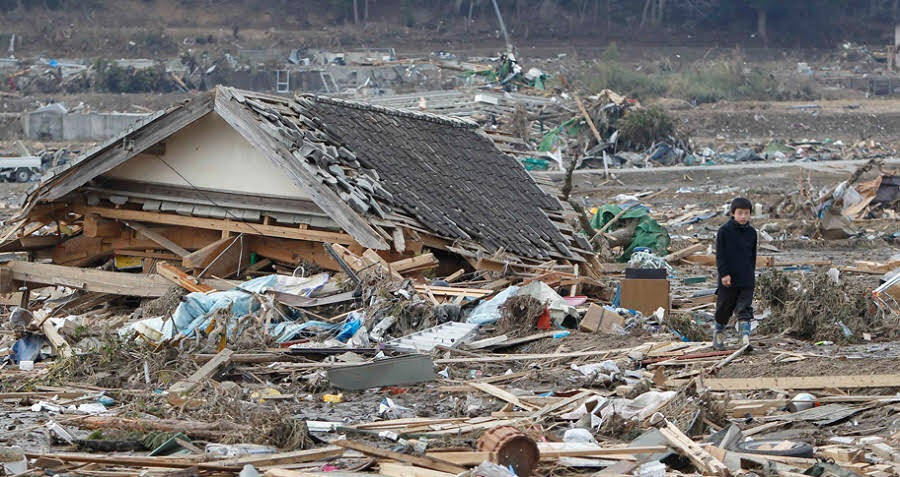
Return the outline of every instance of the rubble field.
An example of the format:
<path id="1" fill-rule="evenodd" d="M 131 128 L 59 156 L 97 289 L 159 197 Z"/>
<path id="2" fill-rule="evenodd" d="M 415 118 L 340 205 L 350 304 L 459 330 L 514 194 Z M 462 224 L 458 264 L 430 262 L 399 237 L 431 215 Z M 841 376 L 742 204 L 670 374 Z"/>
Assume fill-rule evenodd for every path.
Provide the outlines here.
<path id="1" fill-rule="evenodd" d="M 323 477 L 374 475 L 395 476 L 871 476 L 900 475 L 900 331 L 900 190 L 892 100 L 785 102 L 721 101 L 697 106 L 567 83 L 565 54 L 522 65 L 511 51 L 491 58 L 459 58 L 445 51 L 427 58 L 344 56 L 294 49 L 291 64 L 337 71 L 344 66 L 403 70 L 389 95 L 370 83 L 341 85 L 337 92 L 282 95 L 215 84 L 212 65 L 186 64 L 183 71 L 164 70 L 184 94 L 39 96 L 17 92 L 50 81 L 86 80 L 101 73 L 99 66 L 33 64 L 17 73 L 21 88 L 6 97 L 2 150 L 42 162 L 31 183 L 0 183 L 0 475 Z M 724 350 L 711 342 L 718 284 L 716 236 L 734 197 L 749 198 L 758 239 L 751 344 L 742 344 L 736 326 L 728 326 Z M 69 141 L 51 126 L 104 107 L 143 113 L 111 137 Z M 19 115 L 41 125 L 27 141 Z"/>

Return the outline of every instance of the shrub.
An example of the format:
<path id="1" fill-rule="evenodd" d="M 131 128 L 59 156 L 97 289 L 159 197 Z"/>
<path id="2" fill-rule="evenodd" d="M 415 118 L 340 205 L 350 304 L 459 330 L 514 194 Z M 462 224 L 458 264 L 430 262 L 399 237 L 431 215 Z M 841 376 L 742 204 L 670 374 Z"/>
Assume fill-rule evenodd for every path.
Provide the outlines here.
<path id="1" fill-rule="evenodd" d="M 616 125 L 620 132 L 620 140 L 626 145 L 634 149 L 641 149 L 648 148 L 654 143 L 675 135 L 675 121 L 667 112 L 657 107 L 630 110 Z"/>

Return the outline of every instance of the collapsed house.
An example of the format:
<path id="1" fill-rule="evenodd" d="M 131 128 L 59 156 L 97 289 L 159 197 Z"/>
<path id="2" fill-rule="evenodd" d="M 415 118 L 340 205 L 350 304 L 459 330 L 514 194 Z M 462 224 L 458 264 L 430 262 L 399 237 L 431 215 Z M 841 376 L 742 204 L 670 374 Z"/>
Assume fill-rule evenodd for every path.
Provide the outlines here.
<path id="1" fill-rule="evenodd" d="M 261 268 L 259 260 L 288 272 L 302 264 L 339 272 L 340 262 L 323 244 L 339 244 L 358 254 L 369 248 L 391 263 L 432 250 L 441 269 L 461 268 L 526 273 L 550 269 L 594 275 L 599 268 L 587 242 L 566 222 L 570 206 L 542 190 L 513 157 L 504 155 L 469 121 L 315 96 L 285 98 L 221 87 L 214 91 L 152 115 L 84 154 L 61 170 L 53 171 L 28 195 L 14 228 L 3 238 L 2 252 L 29 251 L 34 260 L 72 267 L 139 268 L 150 274 L 157 262 L 172 262 L 198 277 L 228 278 Z M 55 284 L 112 294 L 122 287 L 144 287 L 139 295 L 154 296 L 165 291 L 165 282 L 131 281 L 130 277 L 111 278 L 103 272 L 16 261 L 5 264 L 0 280 L 4 293 L 25 284 Z"/>

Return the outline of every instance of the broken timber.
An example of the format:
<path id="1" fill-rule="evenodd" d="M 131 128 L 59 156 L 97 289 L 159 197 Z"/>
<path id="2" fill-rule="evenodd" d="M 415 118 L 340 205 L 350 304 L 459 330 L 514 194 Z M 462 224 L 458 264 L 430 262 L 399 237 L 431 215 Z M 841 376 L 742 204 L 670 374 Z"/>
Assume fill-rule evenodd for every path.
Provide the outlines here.
<path id="1" fill-rule="evenodd" d="M 183 216 L 174 214 L 125 209 L 118 209 L 92 206 L 76 205 L 72 210 L 82 215 L 93 214 L 106 218 L 128 221 L 135 221 L 155 223 L 224 231 L 319 242 L 327 242 L 345 244 L 353 244 L 357 242 L 351 236 L 346 233 L 253 223 L 222 219 Z"/>
<path id="2" fill-rule="evenodd" d="M 357 442 L 345 440 L 339 440 L 332 443 L 345 448 L 352 449 L 372 456 L 394 460 L 410 464 L 435 470 L 457 474 L 466 472 L 466 468 L 457 465 L 437 458 L 426 456 L 415 456 L 386 450 L 364 444 Z"/>
<path id="3" fill-rule="evenodd" d="M 97 270 L 31 262 L 11 261 L 0 266 L 0 270 L 9 270 L 13 281 L 46 285 L 59 285 L 86 291 L 138 297 L 158 297 L 164 295 L 171 286 L 168 280 L 159 276 Z M 15 291 L 4 289 L 0 292 L 7 293 Z"/>
<path id="4" fill-rule="evenodd" d="M 703 379 L 702 383 L 705 388 L 711 391 L 740 391 L 773 389 L 796 389 L 859 388 L 900 387 L 900 374 L 887 374 L 883 375 L 848 375 L 826 376 L 790 377 L 725 378 L 719 378 Z"/>
<path id="5" fill-rule="evenodd" d="M 188 378 L 174 383 L 168 390 L 170 394 L 175 394 L 188 393 L 202 383 L 210 379 L 217 371 L 221 367 L 226 365 L 230 362 L 233 351 L 226 348 L 216 354 L 214 358 L 208 361 Z"/>

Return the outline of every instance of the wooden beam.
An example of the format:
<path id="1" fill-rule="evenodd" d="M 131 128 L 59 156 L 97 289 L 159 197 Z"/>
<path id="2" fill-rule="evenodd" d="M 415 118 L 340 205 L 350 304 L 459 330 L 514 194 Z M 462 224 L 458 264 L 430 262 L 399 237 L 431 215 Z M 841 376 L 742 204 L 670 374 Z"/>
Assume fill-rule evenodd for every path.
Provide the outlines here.
<path id="1" fill-rule="evenodd" d="M 335 271 L 341 271 L 339 264 L 328 254 L 322 243 L 315 242 L 281 239 L 259 236 L 251 236 L 249 242 L 250 251 L 269 259 L 295 266 L 304 261 L 314 264 L 326 270 Z"/>
<path id="2" fill-rule="evenodd" d="M 170 240 L 140 223 L 131 221 L 123 221 L 127 226 L 138 232 L 145 237 L 153 241 L 170 251 L 183 258 L 191 253 L 189 252 L 174 242 Z"/>
<path id="3" fill-rule="evenodd" d="M 212 359 L 208 361 L 190 376 L 186 379 L 175 383 L 167 390 L 171 394 L 182 394 L 189 393 L 199 385 L 208 380 L 222 367 L 229 363 L 233 354 L 231 349 L 225 348 L 215 355 Z"/>
<path id="4" fill-rule="evenodd" d="M 200 283 L 197 279 L 178 269 L 170 264 L 163 262 L 159 262 L 156 267 L 157 274 L 168 282 L 171 282 L 182 287 L 189 291 L 194 292 L 208 293 L 216 290 L 213 287 Z"/>
<path id="5" fill-rule="evenodd" d="M 41 330 L 50 343 L 53 350 L 58 356 L 65 358 L 72 357 L 74 353 L 70 345 L 59 333 L 55 326 L 50 321 L 47 316 L 44 316 L 41 325 Z"/>
<path id="6" fill-rule="evenodd" d="M 706 475 L 728 476 L 730 474 L 726 466 L 703 448 L 680 431 L 675 425 L 666 420 L 666 427 L 659 429 L 660 433 L 668 440 L 670 444 L 684 456 L 689 458 L 694 465 Z"/>
<path id="7" fill-rule="evenodd" d="M 195 459 L 168 457 L 132 456 L 119 455 L 111 456 L 105 456 L 93 454 L 69 453 L 41 453 L 25 452 L 26 456 L 31 459 L 45 459 L 66 462 L 78 462 L 104 464 L 117 466 L 167 468 L 182 468 L 201 467 L 206 470 L 229 471 L 235 472 L 241 469 L 239 467 L 220 465 L 213 462 L 205 463 L 199 462 Z"/>
<path id="8" fill-rule="evenodd" d="M 315 204 L 362 245 L 366 247 L 385 251 L 390 248 L 386 241 L 375 231 L 363 217 L 358 214 L 331 189 L 322 183 L 310 172 L 299 163 L 300 159 L 296 158 L 287 148 L 261 129 L 259 123 L 233 98 L 229 88 L 218 87 L 214 104 L 215 111 L 252 145 L 286 172 L 302 191 L 306 192 Z M 346 243 L 340 241 L 328 240 L 333 243 Z"/>
<path id="9" fill-rule="evenodd" d="M 806 390 L 830 388 L 838 388 L 855 389 L 859 388 L 900 387 L 900 374 L 874 374 L 872 375 L 845 375 L 793 377 L 767 377 L 745 378 L 711 378 L 702 380 L 703 386 L 712 391 L 742 391 L 771 389 L 798 390 Z"/>
<path id="10" fill-rule="evenodd" d="M 48 285 L 60 285 L 87 291 L 119 295 L 145 297 L 158 297 L 164 295 L 171 286 L 168 281 L 159 276 L 117 272 L 113 272 L 56 265 L 29 262 L 13 261 L 0 266 L 12 272 L 12 277 L 15 281 Z"/>
<path id="11" fill-rule="evenodd" d="M 662 258 L 668 263 L 672 263 L 676 262 L 681 259 L 688 256 L 700 251 L 706 248 L 708 244 L 702 243 L 698 243 L 675 252 L 669 254 Z"/>
<path id="12" fill-rule="evenodd" d="M 399 227 L 395 227 L 392 232 L 392 236 L 394 248 L 398 253 L 404 253 L 406 249 L 406 243 L 404 235 L 403 228 Z"/>
<path id="13" fill-rule="evenodd" d="M 208 276 L 215 276 L 224 278 L 239 274 L 239 270 L 246 268 L 250 260 L 250 254 L 247 242 L 248 242 L 246 235 L 240 235 L 230 239 L 224 248 L 217 255 L 210 257 L 210 262 L 196 273 L 197 277 Z"/>
<path id="14" fill-rule="evenodd" d="M 72 209 L 78 213 L 87 214 L 92 213 L 108 218 L 120 220 L 146 222 L 240 233 L 321 242 L 348 244 L 354 243 L 353 238 L 345 233 L 260 224 L 220 219 L 184 216 L 173 214 L 125 209 L 119 209 L 80 205 L 76 205 Z"/>
<path id="15" fill-rule="evenodd" d="M 466 471 L 468 469 L 437 458 L 426 456 L 417 456 L 390 451 L 358 442 L 346 440 L 337 440 L 332 444 L 358 451 L 364 454 L 374 456 L 380 458 L 394 460 L 417 466 L 454 474 L 458 474 Z"/>
<path id="16" fill-rule="evenodd" d="M 518 397 L 498 387 L 488 383 L 480 382 L 471 382 L 467 385 L 474 389 L 478 390 L 495 397 L 522 409 L 533 411 L 537 410 L 539 407 L 521 401 Z"/>
<path id="17" fill-rule="evenodd" d="M 454 477 L 455 474 L 431 469 L 404 464 L 396 462 L 382 461 L 378 464 L 379 475 L 390 477 Z"/>
<path id="18" fill-rule="evenodd" d="M 327 459 L 340 456 L 344 453 L 344 449 L 337 446 L 327 446 L 319 448 L 285 452 L 273 454 L 253 455 L 223 460 L 214 461 L 215 464 L 220 465 L 243 467 L 248 464 L 258 467 L 263 467 L 279 465 L 285 465 Z"/>
<path id="19" fill-rule="evenodd" d="M 83 224 L 84 235 L 91 237 L 112 238 L 121 236 L 123 230 L 121 224 L 117 221 L 105 219 L 96 214 L 89 214 L 84 217 Z"/>
<path id="20" fill-rule="evenodd" d="M 418 271 L 426 270 L 434 268 L 438 266 L 439 262 L 432 253 L 427 253 L 413 257 L 392 262 L 389 264 L 392 271 L 402 274 Z"/>
<path id="21" fill-rule="evenodd" d="M 192 253 L 182 256 L 182 266 L 186 268 L 202 269 L 210 263 L 215 256 L 222 252 L 234 239 L 231 237 L 217 240 Z"/>
<path id="22" fill-rule="evenodd" d="M 415 285 L 414 287 L 418 292 L 423 293 L 431 292 L 432 294 L 442 296 L 459 296 L 480 298 L 494 293 L 494 290 L 487 289 L 447 287 L 424 285 Z"/>

